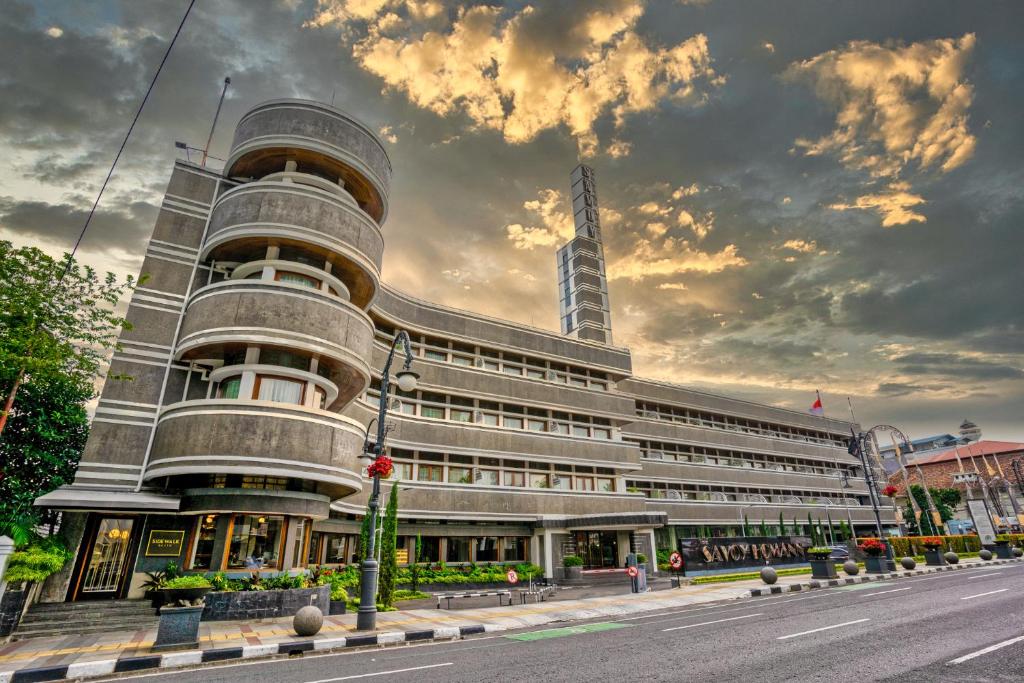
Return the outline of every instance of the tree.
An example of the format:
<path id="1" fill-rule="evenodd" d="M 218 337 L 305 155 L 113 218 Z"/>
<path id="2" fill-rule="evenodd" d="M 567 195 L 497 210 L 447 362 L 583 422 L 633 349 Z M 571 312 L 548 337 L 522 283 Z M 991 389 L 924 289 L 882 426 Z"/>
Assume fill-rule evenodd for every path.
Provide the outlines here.
<path id="1" fill-rule="evenodd" d="M 381 547 L 380 580 L 378 586 L 379 602 L 383 605 L 389 607 L 393 604 L 393 600 L 397 570 L 396 542 L 397 537 L 398 486 L 396 482 L 391 488 L 382 528 Z"/>
<path id="2" fill-rule="evenodd" d="M 779 516 L 779 536 L 786 536 L 786 529 L 782 513 L 780 511 Z"/>
<path id="3" fill-rule="evenodd" d="M 410 578 L 411 588 L 414 593 L 418 591 L 419 587 L 420 573 L 421 569 L 419 563 L 421 559 L 422 548 L 421 535 L 417 534 L 415 541 L 414 548 L 413 559 L 410 565 Z"/>
<path id="4" fill-rule="evenodd" d="M 768 532 L 766 524 L 764 519 L 762 519 L 760 525 L 760 532 L 762 537 L 766 537 L 769 535 Z"/>
<path id="5" fill-rule="evenodd" d="M 909 500 L 903 514 L 911 534 L 922 535 L 939 535 L 943 533 L 942 529 L 936 527 L 928 512 L 928 501 L 923 487 L 918 484 L 912 484 L 909 489 L 922 513 L 920 525 L 918 524 Z M 947 521 L 953 517 L 955 507 L 961 503 L 961 493 L 955 489 L 949 488 L 938 489 L 929 487 L 929 492 L 935 507 L 943 523 Z"/>
<path id="6" fill-rule="evenodd" d="M 113 311 L 120 300 L 137 285 L 130 275 L 123 283 L 111 272 L 101 279 L 93 268 L 80 266 L 69 254 L 59 261 L 33 247 L 15 248 L 9 241 L 0 241 L 0 383 L 5 397 L 3 409 L 0 413 L 0 436 L 5 429 L 21 386 L 32 378 L 63 376 L 73 377 L 78 383 L 91 384 L 97 378 L 108 351 L 116 347 L 116 338 L 121 329 L 130 329 L 128 322 Z"/>
<path id="7" fill-rule="evenodd" d="M 84 404 L 93 396 L 93 385 L 72 376 L 52 376 L 38 373 L 22 384 L 17 405 L 12 411 L 3 437 L 0 441 L 0 534 L 5 534 L 22 543 L 28 540 L 27 532 L 39 521 L 33 503 L 37 497 L 72 481 L 88 435 L 88 421 Z"/>
<path id="8" fill-rule="evenodd" d="M 359 541 L 358 554 L 357 558 L 360 564 L 366 559 L 369 549 L 370 527 L 372 516 L 371 510 L 368 503 L 361 525 Z"/>

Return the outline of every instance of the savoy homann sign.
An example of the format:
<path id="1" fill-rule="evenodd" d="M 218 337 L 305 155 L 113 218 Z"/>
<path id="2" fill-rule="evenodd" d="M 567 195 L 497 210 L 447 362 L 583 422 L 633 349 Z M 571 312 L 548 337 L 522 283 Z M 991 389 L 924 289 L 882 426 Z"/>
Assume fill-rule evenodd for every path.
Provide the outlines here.
<path id="1" fill-rule="evenodd" d="M 678 549 L 683 557 L 685 571 L 748 567 L 757 567 L 778 564 L 794 564 L 806 561 L 806 551 L 811 545 L 810 539 L 802 536 L 786 536 L 782 537 L 727 537 L 702 539 L 696 538 L 678 540 Z"/>

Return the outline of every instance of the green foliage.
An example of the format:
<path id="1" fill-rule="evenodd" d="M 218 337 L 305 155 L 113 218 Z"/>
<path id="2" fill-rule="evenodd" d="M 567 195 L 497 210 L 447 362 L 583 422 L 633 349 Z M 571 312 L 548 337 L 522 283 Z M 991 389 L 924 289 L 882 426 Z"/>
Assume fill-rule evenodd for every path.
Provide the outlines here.
<path id="1" fill-rule="evenodd" d="M 160 589 L 164 587 L 166 582 L 180 575 L 180 570 L 178 566 L 175 562 L 168 562 L 165 566 L 164 570 L 160 570 L 155 572 L 146 572 L 147 581 L 143 582 L 140 587 L 145 588 L 147 591 Z M 223 577 L 223 572 L 217 573 Z"/>
<path id="2" fill-rule="evenodd" d="M 851 530 L 848 524 L 845 520 L 841 520 L 840 525 L 840 533 L 842 541 L 844 542 L 850 539 L 853 535 Z"/>
<path id="3" fill-rule="evenodd" d="M 60 571 L 72 555 L 63 544 L 59 538 L 51 537 L 45 539 L 40 539 L 27 547 L 12 554 L 4 578 L 9 583 L 14 584 L 24 582 L 41 582 L 51 575 Z"/>
<path id="4" fill-rule="evenodd" d="M 414 554 L 409 569 L 411 587 L 414 592 L 418 591 L 421 571 L 420 563 L 422 556 L 422 544 L 421 535 L 417 534 L 414 547 Z"/>
<path id="5" fill-rule="evenodd" d="M 384 518 L 381 540 L 381 550 L 380 579 L 378 585 L 378 600 L 385 605 L 392 605 L 397 573 L 396 545 L 397 535 L 398 484 L 392 484 Z"/>
<path id="6" fill-rule="evenodd" d="M 36 516 L 30 501 L 71 480 L 88 432 L 84 404 L 94 396 L 93 382 L 99 375 L 107 352 L 115 346 L 119 330 L 131 328 L 125 319 L 113 313 L 116 304 L 137 285 L 130 276 L 123 284 L 111 273 L 102 278 L 91 268 L 80 266 L 68 257 L 56 260 L 35 247 L 15 248 L 9 241 L 0 241 L 0 406 L 10 397 L 14 402 L 0 436 L 0 534 L 33 525 Z"/>
<path id="7" fill-rule="evenodd" d="M 763 518 L 760 523 L 760 534 L 763 538 L 769 536 L 768 528 Z"/>
<path id="8" fill-rule="evenodd" d="M 779 514 L 779 536 L 786 536 L 786 528 L 783 516 L 781 512 Z"/>
<path id="9" fill-rule="evenodd" d="M 169 580 L 163 585 L 163 589 L 180 589 L 203 588 L 212 588 L 212 583 L 204 576 L 200 574 L 190 574 L 188 575 L 179 576 Z"/>
<path id="10" fill-rule="evenodd" d="M 583 560 L 581 557 L 574 555 L 567 555 L 562 558 L 562 562 L 564 567 L 574 567 L 583 565 Z"/>
<path id="11" fill-rule="evenodd" d="M 642 553 L 638 553 L 637 552 L 636 557 L 638 564 L 645 564 L 647 561 L 647 556 Z"/>
<path id="12" fill-rule="evenodd" d="M 394 596 L 394 602 L 408 600 L 430 598 L 430 594 L 418 591 L 400 589 L 395 591 Z"/>
<path id="13" fill-rule="evenodd" d="M 361 525 L 357 554 L 357 558 L 360 563 L 367 557 L 369 550 L 370 526 L 372 518 L 371 511 L 368 503 Z"/>
<path id="14" fill-rule="evenodd" d="M 922 512 L 920 525 L 918 525 L 909 499 L 904 514 L 908 530 L 914 535 L 942 535 L 943 529 L 937 528 L 928 512 L 928 501 L 923 487 L 918 484 L 911 484 L 910 491 Z M 930 487 L 928 491 L 943 523 L 953 518 L 955 507 L 961 503 L 961 493 L 955 489 L 947 488 L 939 489 Z"/>

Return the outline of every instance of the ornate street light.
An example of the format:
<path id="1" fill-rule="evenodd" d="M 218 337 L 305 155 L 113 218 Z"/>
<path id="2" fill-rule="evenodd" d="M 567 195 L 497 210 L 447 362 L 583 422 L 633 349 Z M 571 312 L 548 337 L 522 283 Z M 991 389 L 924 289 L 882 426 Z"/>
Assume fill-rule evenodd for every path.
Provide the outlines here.
<path id="1" fill-rule="evenodd" d="M 868 460 L 865 445 L 871 432 L 856 434 L 851 427 L 851 437 L 848 442 L 848 453 L 857 456 L 860 460 L 865 473 L 865 479 L 868 486 L 869 497 L 874 514 L 877 534 L 878 539 L 884 543 L 888 571 L 895 571 L 896 567 L 890 542 L 884 541 L 884 537 L 880 513 L 880 501 L 872 465 Z"/>
<path id="2" fill-rule="evenodd" d="M 366 438 L 360 459 L 366 462 L 372 475 L 373 487 L 369 501 L 370 529 L 368 547 L 364 549 L 365 557 L 361 564 L 360 602 L 357 615 L 356 630 L 375 630 L 377 613 L 376 602 L 377 584 L 379 568 L 375 556 L 376 526 L 379 504 L 381 471 L 371 466 L 384 455 L 384 447 L 388 429 L 386 425 L 391 368 L 397 347 L 401 342 L 405 357 L 403 368 L 394 375 L 400 390 L 407 393 L 415 390 L 419 375 L 410 369 L 413 359 L 409 334 L 401 329 L 393 341 L 382 372 L 378 416 L 367 425 Z M 369 431 L 375 421 L 377 429 L 376 440 L 372 443 L 369 439 Z"/>

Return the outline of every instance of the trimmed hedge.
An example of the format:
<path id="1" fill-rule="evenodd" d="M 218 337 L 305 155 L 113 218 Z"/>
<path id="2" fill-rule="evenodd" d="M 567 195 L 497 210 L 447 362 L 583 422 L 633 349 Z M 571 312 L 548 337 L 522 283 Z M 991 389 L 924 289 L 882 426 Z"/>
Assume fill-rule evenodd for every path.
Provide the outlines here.
<path id="1" fill-rule="evenodd" d="M 976 535 L 948 535 L 938 536 L 944 541 L 940 551 L 945 552 L 951 550 L 962 556 L 966 553 L 977 553 L 981 548 L 980 538 Z M 892 537 L 885 539 L 891 544 L 894 556 L 913 556 L 923 554 L 925 548 L 921 541 L 926 536 L 911 536 L 907 537 Z M 1024 540 L 1024 534 L 1013 534 L 1008 537 L 1014 545 L 1020 545 Z"/>

